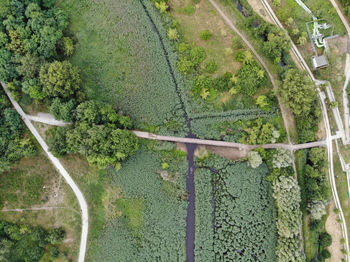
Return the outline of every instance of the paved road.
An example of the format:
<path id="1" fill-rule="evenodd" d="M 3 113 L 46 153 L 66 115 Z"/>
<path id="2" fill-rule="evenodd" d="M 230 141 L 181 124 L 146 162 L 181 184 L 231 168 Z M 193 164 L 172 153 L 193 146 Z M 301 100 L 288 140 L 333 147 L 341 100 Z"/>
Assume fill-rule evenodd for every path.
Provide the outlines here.
<path id="1" fill-rule="evenodd" d="M 16 101 L 12 99 L 11 93 L 7 90 L 5 83 L 1 83 L 5 91 L 14 107 L 19 114 L 26 125 L 33 135 L 37 140 L 44 151 L 52 163 L 63 177 L 72 189 L 78 200 L 81 209 L 82 221 L 81 237 L 79 255 L 78 262 L 83 262 L 85 258 L 86 249 L 88 232 L 88 207 L 84 197 L 82 193 L 76 184 L 58 159 L 51 154 L 48 150 L 48 147 L 46 143 L 40 135 L 36 128 L 33 125 L 28 117 Z"/>
<path id="2" fill-rule="evenodd" d="M 342 233 L 346 243 L 345 246 L 348 255 L 346 256 L 348 261 L 350 261 L 349 244 L 347 229 L 346 223 L 343 212 L 341 207 L 339 197 L 338 199 L 337 189 L 335 183 L 334 175 L 333 158 L 333 149 L 331 132 L 330 127 L 325 100 L 326 96 L 318 87 L 317 89 L 321 102 L 321 107 L 325 125 L 327 137 L 326 139 L 327 143 L 327 147 L 329 167 L 329 176 L 332 192 L 336 207 L 339 209 L 342 222 L 342 229 L 343 227 Z M 291 40 L 292 44 L 292 50 L 300 62 L 303 67 L 308 73 L 310 77 L 315 83 L 317 85 L 322 84 L 325 82 L 315 79 L 315 78 L 307 64 L 301 55 L 295 44 Z M 283 25 L 279 21 L 271 7 L 267 1 L 268 0 L 261 0 L 267 12 L 273 20 L 280 28 L 284 29 Z M 342 135 L 344 138 L 344 129 Z"/>
<path id="3" fill-rule="evenodd" d="M 39 113 L 35 116 L 31 115 L 27 115 L 27 117 L 31 120 L 36 122 L 40 122 L 45 124 L 57 126 L 65 126 L 71 124 L 60 120 L 56 120 L 51 114 L 43 113 Z"/>
<path id="4" fill-rule="evenodd" d="M 168 136 L 163 136 L 141 131 L 133 131 L 137 137 L 155 140 L 176 142 L 194 144 L 201 145 L 205 145 L 225 147 L 232 147 L 241 149 L 250 150 L 260 147 L 267 149 L 271 149 L 284 148 L 292 151 L 309 148 L 322 146 L 326 146 L 326 141 L 318 141 L 309 143 L 293 145 L 287 144 L 277 143 L 273 144 L 255 145 L 250 145 L 232 142 L 212 140 L 208 140 L 192 138 L 188 138 Z"/>

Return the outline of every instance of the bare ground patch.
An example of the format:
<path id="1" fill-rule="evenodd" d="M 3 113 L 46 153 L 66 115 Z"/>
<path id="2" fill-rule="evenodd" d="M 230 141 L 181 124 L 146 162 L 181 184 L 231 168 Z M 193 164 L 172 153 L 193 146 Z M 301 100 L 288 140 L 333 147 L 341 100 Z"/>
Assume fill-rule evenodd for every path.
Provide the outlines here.
<path id="1" fill-rule="evenodd" d="M 342 236 L 341 227 L 337 220 L 338 216 L 334 211 L 334 202 L 332 201 L 329 207 L 329 214 L 327 218 L 325 226 L 326 230 L 332 237 L 332 242 L 331 246 L 328 247 L 328 249 L 331 254 L 331 258 L 326 260 L 326 262 L 332 262 L 341 261 L 344 256 L 341 251 L 342 247 L 341 240 Z"/>

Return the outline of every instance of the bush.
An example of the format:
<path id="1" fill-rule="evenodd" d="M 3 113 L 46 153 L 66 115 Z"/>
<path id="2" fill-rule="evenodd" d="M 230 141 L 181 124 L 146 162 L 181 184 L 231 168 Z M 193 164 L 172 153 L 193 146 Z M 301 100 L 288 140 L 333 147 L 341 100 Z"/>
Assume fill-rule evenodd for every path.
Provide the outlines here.
<path id="1" fill-rule="evenodd" d="M 211 60 L 207 62 L 205 66 L 205 71 L 208 73 L 212 74 L 216 72 L 218 67 L 214 60 Z"/>
<path id="2" fill-rule="evenodd" d="M 184 14 L 189 15 L 193 15 L 195 12 L 195 6 L 191 5 L 193 4 L 188 4 L 184 9 Z"/>
<path id="3" fill-rule="evenodd" d="M 200 38 L 203 40 L 209 40 L 212 36 L 212 34 L 207 30 L 203 30 L 205 31 L 200 32 Z"/>

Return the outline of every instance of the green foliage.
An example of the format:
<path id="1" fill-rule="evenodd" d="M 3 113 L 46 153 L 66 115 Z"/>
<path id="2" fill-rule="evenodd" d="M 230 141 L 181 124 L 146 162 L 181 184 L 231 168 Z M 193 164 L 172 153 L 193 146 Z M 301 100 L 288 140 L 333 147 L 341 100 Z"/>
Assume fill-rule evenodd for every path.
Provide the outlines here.
<path id="1" fill-rule="evenodd" d="M 297 69 L 290 69 L 284 74 L 283 84 L 280 90 L 281 96 L 284 101 L 291 109 L 293 113 L 297 116 L 303 114 L 307 115 L 310 112 L 312 103 L 314 103 L 316 99 L 316 91 L 314 85 L 308 77 L 305 72 L 300 71 Z"/>
<path id="2" fill-rule="evenodd" d="M 178 37 L 178 33 L 176 28 L 170 28 L 168 31 L 168 38 L 171 40 L 176 40 Z"/>
<path id="3" fill-rule="evenodd" d="M 25 156 L 31 156 L 37 153 L 37 149 L 29 138 L 24 136 L 24 132 L 25 130 L 21 118 L 14 109 L 10 108 L 10 104 L 6 96 L 2 90 L 0 92 L 0 173 L 10 169 L 13 164 L 21 158 Z"/>
<path id="4" fill-rule="evenodd" d="M 33 79 L 33 78 L 38 76 L 40 68 L 40 65 L 42 62 L 40 58 L 34 55 L 27 53 L 26 55 L 21 58 L 19 67 L 18 65 L 16 69 L 18 71 L 19 75 L 23 76 L 24 79 Z"/>
<path id="5" fill-rule="evenodd" d="M 71 122 L 74 120 L 74 116 L 73 109 L 74 111 L 76 105 L 76 101 L 73 99 L 72 99 L 67 102 L 62 101 L 60 98 L 54 98 L 49 108 L 50 113 L 56 118 L 54 119 L 63 120 L 67 122 Z"/>
<path id="6" fill-rule="evenodd" d="M 260 37 L 265 39 L 262 49 L 268 57 L 274 60 L 274 62 L 279 63 L 281 59 L 283 52 L 288 52 L 291 46 L 290 39 L 287 33 L 276 25 L 272 25 L 264 21 L 258 26 L 255 32 L 256 36 Z"/>
<path id="7" fill-rule="evenodd" d="M 255 61 L 251 61 L 251 62 L 244 63 L 242 67 L 239 70 L 237 76 L 238 79 L 237 84 L 237 90 L 243 94 L 250 96 L 256 95 L 255 94 L 257 90 L 257 89 L 265 87 L 266 81 L 267 80 L 266 75 L 264 71 Z"/>
<path id="8" fill-rule="evenodd" d="M 208 40 L 212 37 L 212 33 L 208 30 L 203 30 L 205 31 L 200 32 L 200 38 L 203 40 Z"/>
<path id="9" fill-rule="evenodd" d="M 272 143 L 273 141 L 274 136 L 273 131 L 275 130 L 274 126 L 270 123 L 268 122 L 264 123 L 263 119 L 259 118 L 258 119 L 251 121 L 246 122 L 248 123 L 243 124 L 243 131 L 247 134 L 243 137 L 242 137 L 241 141 L 246 143 L 255 145 L 256 144 L 261 144 Z"/>
<path id="10" fill-rule="evenodd" d="M 118 162 L 125 159 L 136 152 L 138 148 L 138 141 L 136 136 L 131 132 L 126 130 L 116 129 L 102 125 L 96 125 L 94 124 L 90 126 L 86 123 L 80 123 L 72 131 L 66 133 L 66 139 L 69 150 L 73 152 L 78 152 L 86 157 L 89 163 L 98 167 L 99 168 L 105 168 L 109 165 L 113 165 Z"/>
<path id="11" fill-rule="evenodd" d="M 38 100 L 43 100 L 47 95 L 43 90 L 42 86 L 39 80 L 35 78 L 31 79 L 29 79 L 22 82 L 22 91 L 30 96 L 30 98 Z"/>
<path id="12" fill-rule="evenodd" d="M 46 247 L 49 243 L 46 238 L 51 236 L 55 232 L 60 232 L 59 239 L 56 234 L 56 239 L 55 243 L 60 243 L 63 239 L 65 232 L 61 229 L 51 229 L 49 233 L 40 227 L 33 227 L 29 225 L 25 224 L 17 224 L 11 223 L 4 221 L 0 221 L 0 245 L 1 249 L 0 256 L 1 261 L 22 261 L 29 262 L 40 261 L 44 253 Z"/>
<path id="13" fill-rule="evenodd" d="M 185 174 L 188 166 L 184 158 L 177 162 L 176 169 L 180 174 L 175 182 L 165 181 L 156 173 L 161 162 L 154 154 L 141 149 L 127 161 L 123 164 L 123 168 L 118 171 L 112 171 L 113 184 L 117 186 L 121 189 L 123 195 L 123 199 L 142 201 L 143 209 L 137 208 L 135 218 L 140 218 L 142 209 L 142 225 L 138 228 L 139 236 L 135 235 L 128 225 L 130 220 L 125 215 L 111 219 L 104 229 L 102 234 L 98 234 L 99 240 L 92 245 L 90 254 L 93 261 L 98 261 L 102 256 L 105 261 L 115 261 L 116 256 L 121 261 L 155 261 L 158 259 L 166 261 L 185 261 L 185 241 L 186 209 L 187 206 L 185 184 Z"/>
<path id="14" fill-rule="evenodd" d="M 270 111 L 272 108 L 272 107 L 271 103 L 267 97 L 268 96 L 262 95 L 260 96 L 258 96 L 257 100 L 256 98 L 256 103 L 262 110 L 266 111 Z"/>
<path id="15" fill-rule="evenodd" d="M 137 236 L 139 236 L 139 231 L 143 224 L 144 203 L 142 199 L 118 199 L 116 203 L 117 207 L 122 213 L 122 215 L 126 217 L 128 221 L 128 225 L 132 232 Z"/>
<path id="16" fill-rule="evenodd" d="M 236 163 L 217 157 L 213 157 L 197 164 L 197 168 L 204 167 L 212 167 L 210 172 L 201 170 L 197 171 L 195 177 L 198 190 L 197 196 L 202 203 L 199 203 L 200 207 L 204 209 L 196 218 L 200 220 L 198 226 L 196 221 L 196 229 L 198 240 L 195 252 L 196 257 L 202 258 L 201 261 L 250 261 L 254 256 L 257 260 L 264 261 L 276 261 L 275 250 L 276 242 L 275 211 L 271 194 L 270 184 L 265 178 L 267 171 L 266 165 L 262 165 L 258 168 L 254 169 L 250 167 L 245 163 Z M 214 208 L 214 218 L 209 211 L 210 207 Z"/>
<path id="17" fill-rule="evenodd" d="M 205 71 L 208 73 L 212 74 L 216 72 L 218 67 L 214 60 L 212 60 L 208 61 L 205 65 Z"/>
<path id="18" fill-rule="evenodd" d="M 40 70 L 40 80 L 43 86 L 43 90 L 48 96 L 53 97 L 59 97 L 64 99 L 68 99 L 81 96 L 80 91 L 81 87 L 80 86 L 81 82 L 78 68 L 74 66 L 68 61 L 58 62 L 60 61 L 54 61 L 53 63 L 44 65 Z"/>
<path id="19" fill-rule="evenodd" d="M 300 201 L 301 203 L 300 189 L 296 180 L 292 177 L 281 176 L 273 182 L 273 195 L 276 200 L 276 202 L 278 209 L 278 216 L 277 225 L 279 238 L 278 239 L 278 244 L 276 249 L 277 261 L 283 262 L 288 261 L 294 261 L 299 262 L 305 261 L 305 256 L 301 249 L 300 232 L 301 220 L 302 214 L 300 210 Z"/>
<path id="20" fill-rule="evenodd" d="M 64 37 L 63 40 L 63 47 L 64 53 L 66 56 L 70 56 L 73 55 L 74 51 L 74 46 L 73 41 L 72 39 L 68 37 Z"/>
<path id="21" fill-rule="evenodd" d="M 191 5 L 193 4 L 189 4 L 185 6 L 183 12 L 184 10 L 184 14 L 189 15 L 193 15 L 195 12 L 195 8 L 196 10 L 195 6 Z"/>

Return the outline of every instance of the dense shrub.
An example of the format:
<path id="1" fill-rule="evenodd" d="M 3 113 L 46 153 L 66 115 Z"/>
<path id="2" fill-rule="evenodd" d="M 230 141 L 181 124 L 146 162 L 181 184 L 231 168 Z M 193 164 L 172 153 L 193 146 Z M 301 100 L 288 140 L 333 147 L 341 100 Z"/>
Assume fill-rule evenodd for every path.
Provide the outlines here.
<path id="1" fill-rule="evenodd" d="M 56 244 L 60 243 L 63 239 L 65 235 L 64 229 L 59 228 L 53 229 L 48 232 L 41 227 L 33 227 L 29 225 L 25 224 L 16 224 L 3 221 L 0 221 L 0 235 L 1 257 L 0 255 L 2 261 L 30 261 L 37 262 L 41 259 L 48 244 L 54 242 L 48 241 L 51 239 L 55 239 L 54 243 Z M 60 232 L 59 236 L 58 238 L 56 232 Z"/>
<path id="2" fill-rule="evenodd" d="M 267 78 L 266 77 L 264 70 L 254 61 L 248 63 L 244 63 L 243 65 L 239 70 L 237 76 L 238 81 L 237 82 L 237 90 L 243 94 L 250 96 L 256 95 L 255 94 L 257 90 L 257 89 L 265 87 Z"/>
<path id="3" fill-rule="evenodd" d="M 32 142 L 31 139 L 25 136 L 25 129 L 20 116 L 14 109 L 10 108 L 10 103 L 2 90 L 0 90 L 0 173 L 1 173 L 7 170 L 17 161 L 21 158 L 27 156 L 32 156 L 37 153 L 37 149 Z"/>

